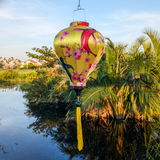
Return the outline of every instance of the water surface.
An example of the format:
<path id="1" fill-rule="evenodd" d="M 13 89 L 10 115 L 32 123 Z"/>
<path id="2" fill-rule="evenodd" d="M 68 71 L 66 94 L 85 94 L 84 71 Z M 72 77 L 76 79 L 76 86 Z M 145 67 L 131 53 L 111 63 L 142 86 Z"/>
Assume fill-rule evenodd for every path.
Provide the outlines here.
<path id="1" fill-rule="evenodd" d="M 0 160 L 64 160 L 71 159 L 75 160 L 79 159 L 96 160 L 137 160 L 146 159 L 146 145 L 151 139 L 153 132 L 151 132 L 151 124 L 144 123 L 133 120 L 126 123 L 121 121 L 109 121 L 105 120 L 89 121 L 83 121 L 82 125 L 83 127 L 83 133 L 84 149 L 80 152 L 77 150 L 76 123 L 75 121 L 64 121 L 66 112 L 64 104 L 48 105 L 38 105 L 28 104 L 23 97 L 24 93 L 13 87 L 10 89 L 0 89 Z"/>
<path id="2" fill-rule="evenodd" d="M 56 160 L 68 159 L 69 156 L 62 153 L 57 146 L 57 142 L 52 140 L 52 142 L 50 137 L 46 138 L 41 134 L 37 134 L 33 133 L 33 130 L 27 128 L 29 125 L 36 121 L 36 118 L 32 117 L 29 118 L 29 117 L 24 114 L 25 113 L 27 109 L 25 103 L 26 100 L 23 97 L 24 93 L 23 93 L 19 91 L 14 88 L 12 89 L 0 89 L 0 146 L 1 144 L 0 151 L 0 160 L 51 160 L 55 159 Z"/>

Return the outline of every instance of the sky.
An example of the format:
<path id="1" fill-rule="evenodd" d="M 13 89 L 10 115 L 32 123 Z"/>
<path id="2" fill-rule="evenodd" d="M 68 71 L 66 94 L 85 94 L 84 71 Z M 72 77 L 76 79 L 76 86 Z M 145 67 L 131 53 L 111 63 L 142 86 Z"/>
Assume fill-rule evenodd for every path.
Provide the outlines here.
<path id="1" fill-rule="evenodd" d="M 32 50 L 33 47 L 41 48 L 42 46 L 53 47 L 53 43 L 55 35 L 61 30 L 69 26 L 69 25 L 73 20 L 73 11 L 78 8 L 79 0 L 0 0 L 0 57 L 6 58 L 13 57 L 25 62 L 28 58 L 26 52 L 34 53 Z M 122 42 L 131 46 L 136 39 L 142 35 L 144 35 L 145 28 L 150 28 L 154 30 L 160 31 L 160 0 L 93 0 L 81 0 L 80 3 L 81 7 L 85 9 L 85 13 L 86 21 L 89 22 L 89 26 L 99 31 L 104 37 L 108 37 L 115 43 Z M 84 21 L 84 14 L 83 10 L 74 12 L 74 21 Z"/>

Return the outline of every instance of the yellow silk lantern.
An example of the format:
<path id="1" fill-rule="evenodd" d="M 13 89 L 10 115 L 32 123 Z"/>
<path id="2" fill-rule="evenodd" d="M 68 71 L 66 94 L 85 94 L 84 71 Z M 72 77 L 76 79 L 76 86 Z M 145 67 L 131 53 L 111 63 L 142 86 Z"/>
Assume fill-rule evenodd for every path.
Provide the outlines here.
<path id="1" fill-rule="evenodd" d="M 54 46 L 55 52 L 57 55 L 62 66 L 66 72 L 70 79 L 70 85 L 73 86 L 77 94 L 77 104 L 76 102 L 77 110 L 77 129 L 78 149 L 82 151 L 83 145 L 83 141 L 81 125 L 81 113 L 80 108 L 81 104 L 79 99 L 81 91 L 86 84 L 89 77 L 93 71 L 96 67 L 103 54 L 105 45 L 104 39 L 102 35 L 96 30 L 90 27 L 89 28 L 89 23 L 81 21 L 75 21 L 70 24 L 70 27 L 64 29 L 59 32 L 55 37 L 54 42 Z"/>

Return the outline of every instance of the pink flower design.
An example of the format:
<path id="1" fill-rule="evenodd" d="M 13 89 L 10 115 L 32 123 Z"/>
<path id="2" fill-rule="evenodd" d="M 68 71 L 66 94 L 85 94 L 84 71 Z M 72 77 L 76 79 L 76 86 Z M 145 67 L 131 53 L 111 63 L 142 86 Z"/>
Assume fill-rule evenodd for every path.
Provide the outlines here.
<path id="1" fill-rule="evenodd" d="M 80 60 L 81 59 L 81 55 L 77 55 L 75 58 L 77 59 L 75 60 Z"/>
<path id="2" fill-rule="evenodd" d="M 86 79 L 85 75 L 84 77 L 80 77 L 80 82 L 82 82 Z"/>
<path id="3" fill-rule="evenodd" d="M 79 75 L 79 73 L 78 72 L 74 72 L 75 75 Z"/>
<path id="4" fill-rule="evenodd" d="M 100 37 L 99 36 L 97 37 L 100 42 Z"/>
<path id="5" fill-rule="evenodd" d="M 73 76 L 74 76 L 78 79 L 76 80 L 79 80 L 79 76 L 80 77 L 78 72 L 75 72 Z"/>
<path id="6" fill-rule="evenodd" d="M 67 49 L 65 52 L 68 57 L 69 55 L 69 51 Z"/>
<path id="7" fill-rule="evenodd" d="M 78 77 L 74 76 L 72 78 L 73 82 L 75 80 L 77 80 L 77 78 Z"/>
<path id="8" fill-rule="evenodd" d="M 72 83 L 73 86 L 77 86 L 77 83 Z"/>
<path id="9" fill-rule="evenodd" d="M 79 74 L 80 73 L 76 72 L 73 74 L 79 76 Z"/>
<path id="10" fill-rule="evenodd" d="M 80 52 L 83 52 L 84 50 L 84 48 L 82 46 L 80 49 Z"/>
<path id="11" fill-rule="evenodd" d="M 88 73 L 88 69 L 84 69 L 83 73 L 86 74 Z"/>
<path id="12" fill-rule="evenodd" d="M 63 33 L 63 36 L 66 36 L 70 33 L 67 31 Z"/>
<path id="13" fill-rule="evenodd" d="M 89 64 L 88 68 L 90 69 L 92 65 L 93 64 Z"/>
<path id="14" fill-rule="evenodd" d="M 78 48 L 77 50 L 73 49 L 73 52 L 72 57 L 78 58 L 76 57 L 79 55 L 81 55 L 79 51 L 78 52 Z"/>
<path id="15" fill-rule="evenodd" d="M 70 51 L 70 47 L 68 47 L 67 50 Z"/>
<path id="16" fill-rule="evenodd" d="M 60 38 L 60 41 L 63 41 L 64 39 L 64 37 L 62 35 Z"/>
<path id="17" fill-rule="evenodd" d="M 83 87 L 84 85 L 85 84 L 81 82 L 81 83 L 78 84 Z"/>
<path id="18" fill-rule="evenodd" d="M 87 53 L 88 52 L 84 49 L 83 53 Z"/>
<path id="19" fill-rule="evenodd" d="M 89 56 L 88 58 L 85 58 L 85 62 L 87 62 L 87 64 L 90 60 Z"/>
<path id="20" fill-rule="evenodd" d="M 96 67 L 98 63 L 94 63 L 94 64 L 91 69 L 92 70 L 94 70 Z"/>

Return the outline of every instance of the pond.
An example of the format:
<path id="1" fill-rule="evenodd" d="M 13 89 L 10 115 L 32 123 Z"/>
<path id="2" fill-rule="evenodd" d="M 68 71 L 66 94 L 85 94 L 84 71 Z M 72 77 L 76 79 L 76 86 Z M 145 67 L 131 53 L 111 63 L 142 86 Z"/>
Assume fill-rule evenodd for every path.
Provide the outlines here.
<path id="1" fill-rule="evenodd" d="M 151 139 L 151 124 L 141 123 L 137 121 L 122 122 L 114 121 L 109 121 L 103 125 L 99 125 L 98 126 L 99 122 L 87 121 L 83 121 L 83 132 L 84 148 L 80 153 L 77 149 L 76 129 L 76 122 L 72 120 L 73 121 L 65 121 L 65 108 L 63 111 L 63 104 L 56 104 L 62 106 L 61 111 L 56 108 L 61 108 L 54 105 L 38 105 L 28 104 L 23 97 L 25 93 L 20 91 L 16 86 L 11 88 L 0 89 L 0 160 L 65 160 L 70 159 L 77 160 L 81 159 L 96 160 L 116 160 L 145 159 L 146 152 L 146 148 L 145 144 Z"/>

